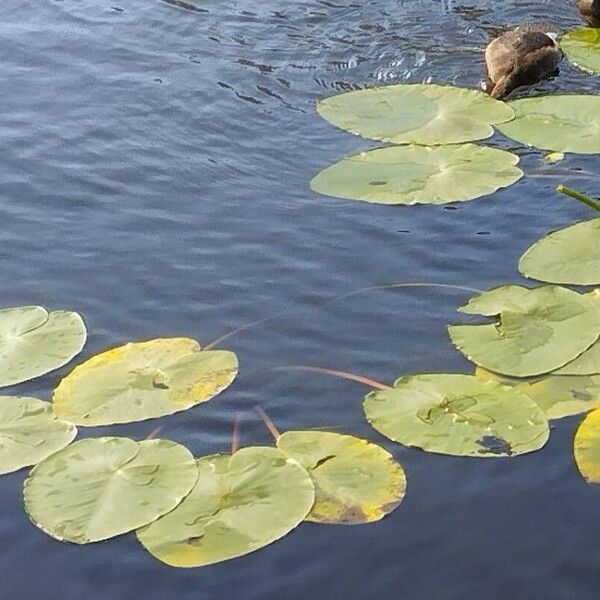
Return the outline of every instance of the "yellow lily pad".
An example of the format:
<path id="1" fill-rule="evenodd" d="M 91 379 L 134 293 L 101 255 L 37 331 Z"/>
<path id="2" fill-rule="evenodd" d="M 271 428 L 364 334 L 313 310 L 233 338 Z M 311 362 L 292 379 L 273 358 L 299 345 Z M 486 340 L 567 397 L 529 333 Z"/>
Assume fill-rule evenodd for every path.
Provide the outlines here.
<path id="1" fill-rule="evenodd" d="M 197 341 L 187 338 L 165 338 L 127 344 L 98 354 L 77 367 L 62 380 L 54 392 L 54 412 L 60 417 L 82 426 L 93 426 L 140 421 L 175 413 L 207 401 L 228 387 L 236 377 L 238 364 L 236 355 L 230 351 L 220 350 L 202 351 Z"/>
<path id="2" fill-rule="evenodd" d="M 379 520 L 397 507 L 405 496 L 406 480 L 403 469 L 393 456 L 380 446 L 353 436 L 321 431 L 289 431 L 278 437 L 277 446 L 279 450 L 295 459 L 307 469 L 315 486 L 315 503 L 306 520 L 323 523 L 338 524 L 360 524 Z"/>

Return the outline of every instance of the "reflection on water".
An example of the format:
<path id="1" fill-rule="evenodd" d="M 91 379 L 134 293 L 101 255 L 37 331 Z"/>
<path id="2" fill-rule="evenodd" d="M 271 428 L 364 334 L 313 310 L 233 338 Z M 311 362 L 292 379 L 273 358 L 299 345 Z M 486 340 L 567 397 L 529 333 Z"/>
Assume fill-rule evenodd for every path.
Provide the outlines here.
<path id="1" fill-rule="evenodd" d="M 585 216 L 586 209 L 554 195 L 555 179 L 527 179 L 492 196 L 460 206 L 385 207 L 318 196 L 307 183 L 320 168 L 371 143 L 335 129 L 315 115 L 314 102 L 325 95 L 380 83 L 431 81 L 476 86 L 484 75 L 482 50 L 494 32 L 526 20 L 554 21 L 565 29 L 581 23 L 572 2 L 549 0 L 346 0 L 189 2 L 152 0 L 5 0 L 0 8 L 2 138 L 0 260 L 3 306 L 41 303 L 51 308 L 72 307 L 85 315 L 91 336 L 83 356 L 131 339 L 188 334 L 204 343 L 251 321 L 280 314 L 226 341 L 240 358 L 241 374 L 229 391 L 202 407 L 155 422 L 86 430 L 82 434 L 144 437 L 155 428 L 199 454 L 227 451 L 234 414 L 243 411 L 242 444 L 271 443 L 249 408 L 260 403 L 282 430 L 326 426 L 381 442 L 401 460 L 408 474 L 408 496 L 401 507 L 381 523 L 358 528 L 302 526 L 291 536 L 256 554 L 202 570 L 179 571 L 166 568 L 141 551 L 133 536 L 84 548 L 57 543 L 36 530 L 24 516 L 19 493 L 23 472 L 0 479 L 0 535 L 5 546 L 0 560 L 3 597 L 25 599 L 222 599 L 383 599 L 591 599 L 597 597 L 598 491 L 582 482 L 571 460 L 570 445 L 577 418 L 557 422 L 549 446 L 540 453 L 505 461 L 471 461 L 429 455 L 390 444 L 367 426 L 361 410 L 362 386 L 311 373 L 272 371 L 273 366 L 305 363 L 353 371 L 388 383 L 407 371 L 467 371 L 471 368 L 448 344 L 445 328 L 469 293 L 458 289 L 413 287 L 373 290 L 327 302 L 356 289 L 394 282 L 443 282 L 481 289 L 519 279 L 515 266 L 520 253 L 548 230 Z M 534 91 L 599 91 L 598 81 L 564 63 L 559 78 L 541 83 Z M 48 398 L 57 374 L 5 391 Z M 542 168 L 540 156 L 498 136 L 491 143 L 520 153 L 525 170 Z M 597 171 L 594 156 L 568 158 L 561 166 Z M 578 182 L 594 195 L 598 183 Z"/>

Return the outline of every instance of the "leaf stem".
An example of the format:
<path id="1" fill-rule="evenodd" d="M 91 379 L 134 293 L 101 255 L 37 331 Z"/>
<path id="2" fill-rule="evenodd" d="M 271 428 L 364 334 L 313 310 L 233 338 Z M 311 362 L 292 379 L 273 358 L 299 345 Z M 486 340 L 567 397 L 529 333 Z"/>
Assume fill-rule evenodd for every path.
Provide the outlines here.
<path id="1" fill-rule="evenodd" d="M 340 378 L 361 383 L 370 387 L 383 390 L 389 389 L 391 387 L 375 380 L 356 374 L 350 372 L 325 368 L 302 365 L 293 365 L 291 366 L 275 367 L 270 370 L 277 371 L 282 371 L 291 370 L 304 371 L 330 375 Z"/>
<path id="2" fill-rule="evenodd" d="M 281 434 L 271 419 L 261 407 L 257 405 L 254 408 L 255 412 L 259 415 L 261 419 L 273 437 L 276 442 Z"/>
<path id="3" fill-rule="evenodd" d="M 239 449 L 240 445 L 241 414 L 237 413 L 234 419 L 232 428 L 231 447 L 231 455 L 235 454 Z"/>
<path id="4" fill-rule="evenodd" d="M 158 426 L 150 432 L 145 439 L 146 440 L 150 440 L 155 438 L 159 435 L 163 428 L 163 426 Z"/>
<path id="5" fill-rule="evenodd" d="M 559 184 L 556 189 L 559 192 L 565 195 L 575 199 L 585 204 L 596 211 L 600 212 L 600 203 L 589 196 L 566 186 L 562 184 Z"/>

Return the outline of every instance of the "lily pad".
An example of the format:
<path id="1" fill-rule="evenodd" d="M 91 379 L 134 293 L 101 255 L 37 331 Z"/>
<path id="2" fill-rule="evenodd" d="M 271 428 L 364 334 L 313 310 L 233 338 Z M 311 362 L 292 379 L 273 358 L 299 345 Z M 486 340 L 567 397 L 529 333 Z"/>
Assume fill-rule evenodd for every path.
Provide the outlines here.
<path id="1" fill-rule="evenodd" d="M 77 436 L 77 429 L 73 424 L 60 420 L 54 416 L 50 403 L 28 397 L 18 397 L 0 396 L 0 474 L 6 474 L 37 463 L 68 445 Z"/>
<path id="2" fill-rule="evenodd" d="M 579 470 L 583 477 L 590 483 L 600 483 L 600 409 L 596 409 L 588 414 L 579 427 L 576 433 L 574 441 L 574 456 Z"/>
<path id="3" fill-rule="evenodd" d="M 353 91 L 324 99 L 317 104 L 317 111 L 324 118 L 336 126 L 367 138 L 398 144 L 416 144 L 431 145 L 455 143 L 485 139 L 493 134 L 493 125 L 511 120 L 514 116 L 513 109 L 477 90 L 432 84 L 398 84 Z"/>
<path id="4" fill-rule="evenodd" d="M 516 118 L 512 121 L 499 125 L 498 129 L 505 135 L 526 145 L 554 151 L 589 154 L 600 153 L 600 97 L 593 95 L 550 95 L 514 100 L 509 103 L 516 113 Z"/>
<path id="5" fill-rule="evenodd" d="M 574 360 L 558 370 L 554 371 L 554 374 L 566 376 L 569 375 L 593 375 L 600 374 L 600 342 L 596 342 L 596 343 Z"/>
<path id="6" fill-rule="evenodd" d="M 497 323 L 477 325 L 450 325 L 448 330 L 453 343 L 470 361 L 491 371 L 515 377 L 525 377 L 544 374 L 562 367 L 588 349 L 600 337 L 600 309 L 597 302 L 588 294 L 584 295 L 559 286 L 547 286 L 531 289 L 520 286 L 508 285 L 496 288 L 475 297 L 459 310 L 466 313 L 493 316 L 499 315 Z"/>
<path id="7" fill-rule="evenodd" d="M 552 232 L 537 242 L 524 253 L 519 262 L 519 271 L 526 277 L 546 282 L 577 285 L 600 285 L 600 218 L 577 223 L 568 227 Z"/>
<path id="8" fill-rule="evenodd" d="M 600 375 L 592 376 L 560 376 L 551 374 L 545 377 L 526 380 L 501 376 L 478 367 L 475 372 L 475 376 L 485 379 L 494 379 L 505 385 L 517 386 L 520 391 L 528 396 L 537 403 L 549 419 L 558 419 L 587 412 L 600 406 Z"/>
<path id="9" fill-rule="evenodd" d="M 562 49 L 570 62 L 584 70 L 591 73 L 600 73 L 600 30 L 596 28 L 584 27 L 566 33 L 562 38 L 560 44 Z"/>
<path id="10" fill-rule="evenodd" d="M 244 555 L 272 543 L 294 529 L 308 514 L 314 502 L 314 486 L 306 470 L 296 461 L 270 447 L 248 447 L 240 450 L 233 455 L 216 455 L 200 458 L 197 462 L 199 473 L 198 483 L 187 498 L 172 512 L 148 526 L 137 531 L 138 538 L 143 546 L 160 561 L 175 567 L 198 567 Z"/>
<path id="11" fill-rule="evenodd" d="M 196 340 L 185 338 L 166 338 L 134 343 L 129 343 L 96 355 L 77 367 L 62 380 L 54 392 L 54 410 L 57 415 L 79 425 L 92 426 L 139 421 L 176 413 L 209 400 L 228 387 L 237 375 L 238 362 L 235 353 L 222 350 L 203 351 Z"/>
<path id="12" fill-rule="evenodd" d="M 309 473 L 315 486 L 315 503 L 306 520 L 323 523 L 338 524 L 360 524 L 379 520 L 398 506 L 405 495 L 406 481 L 403 469 L 385 449 L 366 440 L 347 435 L 318 431 L 288 431 L 280 436 L 277 441 L 278 450 L 300 462 Z"/>
<path id="13" fill-rule="evenodd" d="M 170 441 L 156 439 L 137 442 L 127 438 L 104 437 L 86 439 L 75 443 L 54 454 L 34 467 L 24 485 L 25 508 L 34 524 L 56 539 L 81 544 L 104 540 L 146 525 L 175 508 L 188 494 L 197 481 L 198 473 L 193 456 L 185 447 Z"/>
<path id="14" fill-rule="evenodd" d="M 86 340 L 86 327 L 80 315 L 74 312 L 62 310 L 50 312 L 40 306 L 24 306 L 0 310 L 0 387 L 9 386 L 41 376 L 66 364 L 82 350 Z"/>
<path id="15" fill-rule="evenodd" d="M 342 198 L 385 204 L 443 204 L 451 202 L 466 201 L 490 194 L 519 180 L 524 175 L 517 166 L 519 159 L 516 155 L 497 149 L 470 144 L 453 146 L 399 146 L 376 149 L 350 156 L 322 171 L 313 178 L 310 184 L 312 189 L 319 193 Z"/>
<path id="16" fill-rule="evenodd" d="M 447 374 L 423 374 L 402 377 L 396 381 L 393 388 L 373 391 L 365 397 L 364 410 L 368 420 L 374 428 L 387 437 L 404 445 L 418 447 L 426 451 L 459 456 L 484 457 L 499 457 L 514 456 L 538 450 L 546 443 L 549 433 L 548 422 L 543 412 L 536 403 L 518 390 L 491 380 L 485 381 L 471 375 Z"/>

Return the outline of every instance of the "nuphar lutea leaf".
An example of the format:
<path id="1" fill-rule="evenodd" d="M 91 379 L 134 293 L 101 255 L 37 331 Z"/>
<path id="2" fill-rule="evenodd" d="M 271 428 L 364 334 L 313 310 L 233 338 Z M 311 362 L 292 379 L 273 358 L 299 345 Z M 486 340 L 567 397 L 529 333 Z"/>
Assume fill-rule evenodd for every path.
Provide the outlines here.
<path id="1" fill-rule="evenodd" d="M 560 44 L 562 49 L 569 60 L 583 70 L 593 73 L 600 73 L 600 29 L 589 27 L 576 29 L 567 33 L 562 37 Z"/>
<path id="2" fill-rule="evenodd" d="M 277 439 L 277 448 L 286 455 L 295 459 L 306 468 L 315 485 L 315 503 L 306 520 L 323 523 L 338 524 L 360 524 L 379 520 L 397 507 L 405 495 L 406 481 L 403 469 L 386 450 L 377 445 L 356 437 L 329 432 L 313 431 L 288 431 Z"/>
<path id="3" fill-rule="evenodd" d="M 600 152 L 600 97 L 593 95 L 557 95 L 518 99 L 509 103 L 516 113 L 516 119 L 498 126 L 501 132 L 507 136 L 524 144 L 547 150 L 566 152 L 591 154 Z"/>
<path id="4" fill-rule="evenodd" d="M 526 277 L 546 282 L 577 285 L 595 285 L 600 284 L 600 218 L 578 223 L 551 233 L 537 242 L 524 253 L 519 262 L 519 271 Z"/>
<path id="5" fill-rule="evenodd" d="M 315 499 L 314 486 L 306 470 L 296 461 L 270 447 L 248 447 L 240 450 L 233 455 L 216 455 L 200 458 L 197 462 L 199 472 L 198 483 L 182 504 L 169 514 L 137 532 L 141 544 L 157 559 L 174 567 L 198 567 L 240 556 L 266 546 L 287 534 L 299 524 L 310 511 Z"/>
<path id="6" fill-rule="evenodd" d="M 519 161 L 517 156 L 501 150 L 470 144 L 452 146 L 396 146 L 377 149 L 350 156 L 322 171 L 313 178 L 310 185 L 314 191 L 336 197 L 385 204 L 443 204 L 451 202 L 466 201 L 490 194 L 519 180 L 524 173 L 516 166 Z"/>
<path id="7" fill-rule="evenodd" d="M 477 325 L 451 325 L 448 329 L 452 342 L 468 359 L 488 370 L 515 377 L 525 377 L 544 374 L 564 366 L 593 345 L 600 335 L 600 306 L 590 294 L 583 295 L 559 286 L 548 286 L 531 289 L 520 286 L 508 285 L 492 289 L 475 297 L 459 310 L 465 313 L 499 317 L 496 323 Z"/>
<path id="8" fill-rule="evenodd" d="M 426 451 L 458 456 L 487 457 L 513 456 L 538 450 L 546 443 L 549 433 L 548 422 L 542 410 L 528 397 L 517 390 L 491 380 L 485 381 L 471 375 L 447 374 L 425 374 L 402 377 L 396 381 L 393 388 L 373 391 L 365 397 L 364 408 L 368 420 L 374 428 L 387 437 L 404 445 L 418 447 Z"/>
<path id="9" fill-rule="evenodd" d="M 37 463 L 68 445 L 77 436 L 77 429 L 73 424 L 60 420 L 53 414 L 51 404 L 35 398 L 0 396 L 0 474 L 6 474 Z"/>
<path id="10" fill-rule="evenodd" d="M 336 126 L 364 137 L 399 144 L 437 145 L 479 140 L 490 137 L 493 133 L 492 125 L 514 119 L 514 112 L 505 104 L 488 96 L 477 90 L 430 84 L 400 84 L 354 91 L 327 98 L 317 103 L 317 111 L 324 118 Z"/>
<path id="11" fill-rule="evenodd" d="M 77 367 L 62 380 L 54 392 L 54 411 L 59 416 L 80 425 L 91 426 L 139 421 L 175 413 L 209 400 L 229 386 L 236 376 L 238 365 L 236 354 L 222 350 L 203 351 L 195 340 L 187 338 L 166 338 L 134 343 L 129 343 L 96 355 Z"/>
<path id="12" fill-rule="evenodd" d="M 172 510 L 186 497 L 197 481 L 198 473 L 194 458 L 186 448 L 171 441 L 155 439 L 137 442 L 127 438 L 105 437 L 85 439 L 70 445 L 36 465 L 24 485 L 24 500 L 26 510 L 34 524 L 56 539 L 81 544 L 104 540 L 146 525 Z"/>
<path id="13" fill-rule="evenodd" d="M 600 483 L 600 409 L 596 409 L 588 414 L 579 427 L 576 433 L 574 441 L 574 454 L 577 465 L 582 476 L 590 483 Z"/>
<path id="14" fill-rule="evenodd" d="M 600 406 L 600 376 L 559 376 L 551 374 L 545 377 L 526 380 L 498 375 L 478 367 L 475 372 L 476 376 L 483 379 L 494 379 L 505 385 L 517 386 L 520 391 L 528 396 L 539 405 L 549 419 L 557 419 L 587 412 Z"/>
<path id="15" fill-rule="evenodd" d="M 64 365 L 80 352 L 86 342 L 86 330 L 83 320 L 77 313 L 63 310 L 49 312 L 41 306 L 24 306 L 0 310 L 0 387 L 10 386 L 43 375 Z"/>

